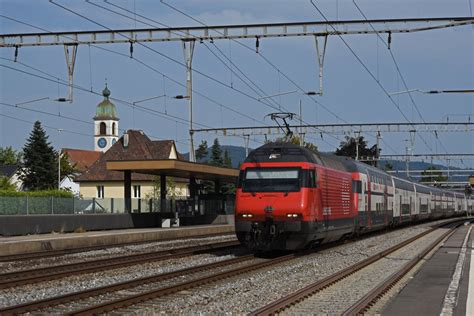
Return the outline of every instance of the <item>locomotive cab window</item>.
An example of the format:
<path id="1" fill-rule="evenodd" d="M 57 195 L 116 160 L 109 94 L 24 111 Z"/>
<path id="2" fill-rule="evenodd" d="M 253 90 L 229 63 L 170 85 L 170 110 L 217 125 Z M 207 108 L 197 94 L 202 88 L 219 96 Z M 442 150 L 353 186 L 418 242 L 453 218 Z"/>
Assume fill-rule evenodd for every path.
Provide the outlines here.
<path id="1" fill-rule="evenodd" d="M 300 189 L 301 175 L 302 173 L 300 168 L 247 168 L 242 183 L 242 192 L 298 192 Z"/>
<path id="2" fill-rule="evenodd" d="M 301 170 L 301 187 L 314 188 L 318 187 L 317 186 L 316 181 L 316 174 L 315 170 L 308 169 L 305 169 Z"/>

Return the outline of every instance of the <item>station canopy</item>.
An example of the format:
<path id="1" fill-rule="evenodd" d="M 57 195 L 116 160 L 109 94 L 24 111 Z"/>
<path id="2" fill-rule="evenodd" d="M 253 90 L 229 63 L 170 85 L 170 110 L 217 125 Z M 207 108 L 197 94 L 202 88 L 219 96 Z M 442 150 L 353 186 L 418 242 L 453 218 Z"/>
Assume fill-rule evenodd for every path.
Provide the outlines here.
<path id="1" fill-rule="evenodd" d="M 191 162 L 185 160 L 183 156 L 177 152 L 174 141 L 170 140 L 160 141 L 152 141 L 141 131 L 129 130 L 105 154 L 106 168 L 109 171 L 130 171 L 134 173 L 158 175 L 163 175 L 172 177 L 189 179 L 193 178 L 207 180 L 218 180 L 224 183 L 236 183 L 239 173 L 239 169 L 221 167 Z"/>

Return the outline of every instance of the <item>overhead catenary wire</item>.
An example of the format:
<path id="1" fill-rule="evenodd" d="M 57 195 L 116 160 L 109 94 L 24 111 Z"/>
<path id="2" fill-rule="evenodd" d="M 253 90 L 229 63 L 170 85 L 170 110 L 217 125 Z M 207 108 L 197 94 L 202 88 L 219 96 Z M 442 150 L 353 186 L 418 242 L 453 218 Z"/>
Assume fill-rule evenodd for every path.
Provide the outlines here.
<path id="1" fill-rule="evenodd" d="M 94 21 L 71 10 L 60 5 L 56 3 L 55 3 L 51 0 L 50 1 L 50 2 L 68 11 L 84 18 L 90 21 L 91 22 L 102 26 L 101 24 Z M 142 46 L 144 46 L 159 54 L 161 54 L 155 50 L 150 48 L 147 46 L 142 44 Z M 15 22 L 26 24 L 20 21 L 15 19 L 10 19 L 15 21 L 17 21 Z M 39 29 L 44 30 L 42 31 L 51 32 L 42 28 L 37 28 Z M 29 26 L 32 27 L 36 28 L 36 27 L 30 24 L 27 24 Z M 256 100 L 261 103 L 266 104 L 266 103 L 260 101 L 260 100 Z M 329 134 L 327 134 L 331 137 L 335 137 L 333 135 Z M 101 49 L 108 50 L 100 47 L 95 47 Z M 176 62 L 180 64 L 182 64 L 181 62 L 175 61 Z M 147 65 L 143 63 L 146 67 Z M 339 142 L 340 141 L 337 137 L 336 140 L 337 138 Z M 254 99 L 256 98 L 251 97 Z M 116 53 L 118 52 L 113 52 Z M 237 89 L 232 89 L 235 90 Z"/>
<path id="2" fill-rule="evenodd" d="M 365 64 L 352 48 L 342 36 L 338 34 L 338 36 L 344 44 L 349 50 L 369 75 L 373 79 L 386 95 L 394 106 L 397 108 L 400 113 L 405 119 L 407 122 L 412 123 L 409 119 L 401 109 L 399 105 L 394 101 L 392 97 L 386 89 L 381 83 L 368 68 Z M 316 5 L 313 0 L 310 0 L 311 5 L 316 9 L 326 22 L 330 22 L 329 21 L 319 8 Z M 433 150 L 426 141 L 423 137 L 419 136 L 422 141 L 429 150 L 433 153 Z M 335 31 L 335 27 L 331 23 L 327 24 Z"/>
<path id="3" fill-rule="evenodd" d="M 259 103 L 272 107 L 271 105 L 241 90 L 231 87 L 226 83 L 211 76 L 197 69 L 193 68 L 194 72 L 212 81 L 230 89 Z M 161 56 L 183 67 L 187 68 L 186 64 L 147 45 L 139 41 L 134 41 L 134 39 L 127 36 L 127 35 L 120 33 L 116 33 L 121 36 Z M 112 31 L 112 29 L 86 16 L 64 6 L 57 3 L 52 0 L 49 0 L 50 3 L 55 5 L 65 10 L 86 20 L 110 31 Z"/>
<path id="4" fill-rule="evenodd" d="M 259 51 L 257 55 L 261 58 L 268 64 L 282 75 L 291 83 L 303 94 L 307 91 L 304 89 L 292 79 L 288 75 L 282 71 L 263 54 Z M 314 103 L 319 105 L 326 111 L 337 119 L 341 120 L 343 122 L 347 123 L 347 121 L 343 119 L 320 101 L 316 100 L 313 96 L 307 95 Z M 204 26 L 208 26 L 202 22 L 181 10 L 167 3 L 163 0 L 160 0 L 161 3 L 167 6 L 173 10 L 180 13 L 198 23 Z M 254 51 L 254 48 L 247 45 L 235 39 L 230 39 L 239 45 L 251 51 Z M 217 30 L 218 33 L 222 34 L 223 33 Z"/>
<path id="5" fill-rule="evenodd" d="M 44 128 L 56 130 L 56 131 L 61 130 L 61 132 L 64 132 L 82 136 L 92 137 L 95 135 L 72 131 L 67 129 L 45 125 L 41 124 Z M 0 113 L 0 116 L 8 118 L 14 120 L 26 123 L 32 124 L 36 123 L 34 122 L 22 119 L 4 114 Z"/>
<path id="6" fill-rule="evenodd" d="M 139 63 L 153 71 L 158 73 L 169 80 L 181 86 L 185 87 L 185 85 L 173 78 L 161 72 L 138 59 L 134 58 L 133 60 Z M 209 97 L 208 96 L 197 91 L 194 91 L 194 93 L 217 105 L 222 106 L 238 114 L 240 114 L 239 112 Z M 23 24 L 33 28 L 41 30 L 46 32 L 51 33 L 51 31 L 16 19 L 0 15 L 0 16 L 8 19 L 17 23 Z M 58 80 L 58 89 L 60 84 L 59 80 L 65 81 L 55 76 L 49 74 L 43 71 L 31 66 L 27 65 L 23 63 L 19 63 L 24 66 L 56 79 Z M 95 45 L 90 45 L 94 48 L 101 50 L 107 51 L 107 52 L 123 56 L 128 58 L 128 55 L 127 55 Z M 254 139 L 251 140 L 256 143 L 262 143 Z M 11 61 L 10 59 L 4 58 L 3 59 Z M 98 94 L 91 90 L 91 93 Z M 168 115 L 165 109 L 165 115 Z M 185 122 L 187 120 L 181 119 Z M 200 126 L 205 126 L 204 124 Z M 184 124 L 180 122 L 180 124 Z M 166 104 L 166 98 L 165 101 Z M 255 119 L 252 120 L 255 121 Z"/>
<path id="7" fill-rule="evenodd" d="M 232 68 L 232 66 L 238 70 L 246 79 L 258 89 L 261 93 L 266 94 L 255 82 L 251 79 L 236 65 L 232 61 L 229 57 L 227 57 L 225 53 L 212 42 L 211 42 L 214 46 L 220 53 L 221 55 L 229 61 L 230 66 L 226 64 L 223 60 L 212 51 L 207 44 L 203 43 L 208 50 L 225 66 L 234 74 L 245 84 L 258 95 L 263 96 L 252 87 L 235 72 Z M 137 15 L 140 17 L 157 24 L 161 26 L 170 27 L 170 26 L 162 23 L 158 21 L 147 17 L 140 14 Z M 127 9 L 112 3 L 105 1 L 105 2 L 126 12 L 132 13 L 131 11 Z M 107 9 L 109 11 L 129 18 L 131 17 L 116 12 L 112 10 Z M 103 6 L 97 5 L 88 0 L 88 3 L 95 5 L 101 8 L 105 8 Z M 146 22 L 140 21 L 142 23 L 149 26 L 155 26 Z M 281 106 L 277 103 L 278 109 L 281 110 Z M 336 137 L 329 135 L 335 138 L 339 141 L 341 141 Z M 254 121 L 258 121 L 254 118 L 251 119 Z M 286 107 L 285 110 L 290 111 Z M 260 123 L 264 123 L 265 122 L 259 121 Z M 272 98 L 271 101 L 275 102 Z M 233 86 L 232 82 L 230 86 Z M 323 141 L 327 143 L 324 139 Z M 328 144 L 332 146 L 329 142 Z"/>
<path id="8" fill-rule="evenodd" d="M 258 55 L 266 61 L 270 65 L 276 70 L 278 71 L 279 75 L 281 74 L 296 87 L 301 93 L 305 93 L 306 91 L 287 75 L 284 73 L 275 65 L 257 50 Z M 175 11 L 180 13 L 202 25 L 207 26 L 205 23 L 196 19 L 190 15 L 165 2 L 162 0 L 159 1 Z M 332 111 L 326 106 L 312 97 L 309 98 L 314 102 L 322 107 L 329 113 L 336 117 L 338 119 L 346 123 L 346 121 Z M 233 41 L 246 48 L 252 51 L 254 50 L 247 45 L 235 39 L 232 39 Z M 325 133 L 331 137 L 336 139 L 340 142 L 343 141 L 333 135 Z M 323 139 L 320 139 L 324 142 L 330 144 Z M 223 32 L 215 31 L 221 34 Z M 277 110 L 281 110 L 280 106 Z M 268 98 L 273 100 L 273 97 Z M 307 124 L 306 122 L 303 123 Z"/>
<path id="9" fill-rule="evenodd" d="M 51 3 L 59 7 L 80 17 L 85 19 L 106 29 L 112 30 L 106 26 L 87 17 L 57 3 L 52 0 L 50 0 L 50 4 Z M 181 65 L 186 67 L 185 64 L 174 59 L 142 43 L 137 42 L 142 46 L 160 55 Z M 200 72 L 199 70 L 192 69 L 197 73 L 202 75 L 207 78 L 217 82 L 225 86 L 230 88 L 230 86 L 220 81 Z M 255 98 L 240 90 L 233 88 L 232 89 L 244 95 L 270 107 L 276 108 L 272 106 Z M 128 38 L 126 35 L 118 33 L 123 37 Z M 329 134 L 332 137 L 334 137 L 340 141 L 337 137 Z"/>
<path id="10" fill-rule="evenodd" d="M 133 14 L 137 15 L 141 18 L 149 21 L 155 23 L 153 24 L 139 20 L 138 21 L 148 26 L 155 27 L 157 25 L 170 28 L 171 26 L 165 24 L 158 21 L 154 19 L 149 18 L 135 12 Z M 129 19 L 134 19 L 129 16 L 116 11 L 97 4 L 91 1 L 86 2 L 90 4 L 110 12 Z M 255 82 L 254 82 L 247 76 L 234 64 L 234 67 L 240 72 L 255 86 L 261 91 L 265 94 L 258 86 Z M 131 14 L 133 13 L 129 10 L 120 6 L 106 1 L 107 4 L 111 5 Z M 259 93 L 241 78 L 238 78 L 259 96 L 261 96 Z M 173 34 L 181 35 L 180 32 L 184 35 L 189 35 L 182 31 L 174 31 Z M 232 81 L 228 88 L 235 89 Z M 200 40 L 200 38 L 194 36 L 195 40 Z M 213 55 L 222 62 L 221 58 L 220 60 L 215 54 Z M 211 49 L 206 45 L 207 50 Z M 221 50 L 220 52 L 227 58 Z M 231 70 L 231 73 L 236 73 Z M 275 100 L 270 100 L 273 101 Z"/>
<path id="11" fill-rule="evenodd" d="M 426 122 L 418 106 L 413 97 L 411 92 L 401 71 L 398 63 L 394 55 L 393 51 L 394 50 L 390 48 L 389 44 L 385 42 L 378 32 L 375 32 L 376 35 L 382 42 L 388 50 L 392 60 L 401 79 L 405 89 L 406 90 L 413 105 L 420 118 L 423 122 Z M 371 28 L 375 31 L 375 29 L 372 24 L 359 6 L 357 4 L 355 0 L 352 1 L 359 12 L 368 23 Z M 448 153 L 447 149 L 446 148 L 438 138 L 437 138 L 440 144 L 445 152 Z"/>

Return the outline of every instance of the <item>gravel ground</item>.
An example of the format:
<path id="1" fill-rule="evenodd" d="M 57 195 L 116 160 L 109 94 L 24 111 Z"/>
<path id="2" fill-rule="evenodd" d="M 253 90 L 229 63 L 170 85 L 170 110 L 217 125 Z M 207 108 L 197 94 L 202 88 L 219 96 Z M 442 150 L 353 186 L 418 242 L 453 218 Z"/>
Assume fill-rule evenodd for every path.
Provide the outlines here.
<path id="1" fill-rule="evenodd" d="M 229 259 L 233 258 L 244 253 L 244 249 L 240 248 L 224 251 L 220 251 L 181 258 L 130 266 L 118 269 L 107 271 L 85 274 L 73 276 L 51 281 L 21 286 L 9 289 L 0 290 L 0 306 L 10 306 L 32 301 L 79 291 L 149 276 L 178 270 L 190 267 Z M 180 243 L 180 247 L 184 246 Z M 189 240 L 187 245 L 190 245 Z"/>
<path id="2" fill-rule="evenodd" d="M 142 253 L 158 251 L 192 246 L 203 245 L 218 242 L 236 240 L 235 235 L 231 234 L 230 235 L 201 238 L 195 238 L 154 242 L 116 247 L 102 249 L 52 257 L 40 259 L 36 259 L 10 262 L 0 262 L 0 269 L 1 273 L 5 273 L 30 269 L 73 263 L 96 260 L 118 256 L 123 256 Z"/>
<path id="3" fill-rule="evenodd" d="M 401 269 L 412 259 L 429 246 L 434 240 L 442 235 L 446 231 L 440 230 L 425 236 L 411 244 L 359 271 L 351 275 L 330 287 L 313 295 L 300 303 L 284 311 L 283 315 L 325 314 L 336 315 L 340 315 L 367 293 L 376 287 L 392 274 Z"/>
<path id="4" fill-rule="evenodd" d="M 185 312 L 196 314 L 225 314 L 229 313 L 236 314 L 248 313 L 277 299 L 289 293 L 297 290 L 349 266 L 381 251 L 386 249 L 429 229 L 425 226 L 409 227 L 382 235 L 368 238 L 321 251 L 315 254 L 300 258 L 268 270 L 262 270 L 245 276 L 245 278 L 236 277 L 223 282 L 201 287 L 189 293 L 175 295 L 163 299 L 159 299 L 135 306 L 131 309 L 119 310 L 117 314 L 126 313 L 145 315 L 151 315 L 160 313 L 169 314 L 181 314 Z"/>

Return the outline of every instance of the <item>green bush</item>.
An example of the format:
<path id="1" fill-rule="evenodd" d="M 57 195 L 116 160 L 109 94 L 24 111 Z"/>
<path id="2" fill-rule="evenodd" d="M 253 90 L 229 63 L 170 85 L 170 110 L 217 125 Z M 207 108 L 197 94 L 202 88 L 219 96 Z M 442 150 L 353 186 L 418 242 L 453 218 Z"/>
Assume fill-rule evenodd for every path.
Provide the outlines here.
<path id="1" fill-rule="evenodd" d="M 0 190 L 0 196 L 13 197 L 26 197 L 24 196 L 33 197 L 49 197 L 66 198 L 70 198 L 74 197 L 74 194 L 70 192 L 62 190 L 53 190 L 31 191 L 19 191 L 21 192 L 6 190 Z"/>

